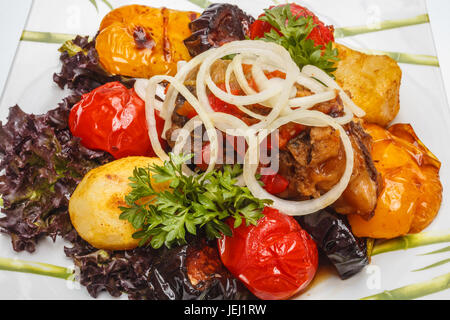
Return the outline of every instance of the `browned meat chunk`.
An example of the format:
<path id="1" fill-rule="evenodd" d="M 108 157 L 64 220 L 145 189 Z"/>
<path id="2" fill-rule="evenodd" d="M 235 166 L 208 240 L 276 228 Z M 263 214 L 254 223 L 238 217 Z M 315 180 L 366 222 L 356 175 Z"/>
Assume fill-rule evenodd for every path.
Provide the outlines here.
<path id="1" fill-rule="evenodd" d="M 376 206 L 378 195 L 378 191 L 381 190 L 381 176 L 377 171 L 374 165 L 370 152 L 372 145 L 372 139 L 370 135 L 365 132 L 361 125 L 351 122 L 346 129 L 351 139 L 354 152 L 354 169 L 348 186 L 338 201 L 335 202 L 333 206 L 336 211 L 343 214 L 348 214 L 353 213 L 361 215 L 367 218 L 371 217 Z"/>
<path id="2" fill-rule="evenodd" d="M 327 191 L 338 182 L 345 169 L 345 154 L 341 145 L 339 134 L 334 129 L 327 127 L 322 128 L 318 127 L 313 127 L 287 142 L 287 148 L 291 157 L 284 154 L 280 159 L 280 175 L 287 177 L 290 181 L 290 187 L 295 186 L 298 195 L 292 194 L 292 189 L 290 189 L 291 197 L 299 199 L 307 197 L 312 197 L 316 198 Z M 283 174 L 285 170 L 286 166 L 293 168 L 294 174 L 287 176 Z M 288 164 L 282 163 L 287 160 Z M 281 193 L 281 198 L 285 195 Z M 280 151 L 284 153 L 287 151 Z"/>
<path id="3" fill-rule="evenodd" d="M 339 181 L 345 169 L 345 153 L 338 132 L 330 127 L 314 127 L 306 130 L 296 137 L 290 140 L 287 146 L 287 150 L 280 151 L 280 168 L 279 173 L 290 181 L 288 189 L 278 195 L 283 198 L 297 200 L 316 198 L 328 191 Z M 354 213 L 370 217 L 376 205 L 379 182 L 379 176 L 373 164 L 369 151 L 371 147 L 371 137 L 363 129 L 359 123 L 352 122 L 344 127 L 351 140 L 354 152 L 354 169 L 348 186 L 341 197 L 334 205 L 335 210 L 344 214 Z"/>

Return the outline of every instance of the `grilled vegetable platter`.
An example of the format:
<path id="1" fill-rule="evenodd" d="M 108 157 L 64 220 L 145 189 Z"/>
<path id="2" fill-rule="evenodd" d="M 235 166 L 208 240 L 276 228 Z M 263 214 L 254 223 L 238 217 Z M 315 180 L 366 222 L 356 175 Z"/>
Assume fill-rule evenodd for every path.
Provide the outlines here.
<path id="1" fill-rule="evenodd" d="M 271 5 L 254 17 L 235 4 L 213 3 L 198 12 L 136 4 L 117 7 L 104 16 L 96 33 L 90 36 L 77 35 L 60 45 L 60 66 L 52 81 L 68 95 L 53 109 L 43 114 L 25 113 L 18 104 L 10 108 L 7 120 L 0 123 L 0 231 L 10 238 L 13 251 L 34 253 L 44 239 L 65 239 L 64 254 L 73 261 L 78 280 L 94 298 L 104 291 L 115 298 L 124 294 L 130 299 L 250 299 L 279 300 L 303 298 L 326 268 L 330 277 L 345 281 L 370 268 L 374 251 L 385 243 L 423 233 L 439 213 L 444 189 L 440 179 L 441 162 L 414 132 L 414 124 L 396 122 L 401 103 L 402 68 L 392 57 L 363 53 L 335 41 L 335 26 L 326 24 L 302 2 Z M 70 278 L 70 271 L 59 277 Z"/>

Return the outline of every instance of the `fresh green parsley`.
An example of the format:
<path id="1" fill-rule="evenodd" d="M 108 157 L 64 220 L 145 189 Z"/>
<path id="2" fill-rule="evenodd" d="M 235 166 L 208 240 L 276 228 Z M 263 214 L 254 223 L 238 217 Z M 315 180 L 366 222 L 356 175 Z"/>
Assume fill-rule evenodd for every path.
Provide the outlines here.
<path id="1" fill-rule="evenodd" d="M 262 40 L 276 43 L 284 47 L 290 54 L 295 63 L 301 68 L 306 65 L 313 65 L 325 71 L 331 76 L 336 69 L 334 66 L 336 61 L 338 61 L 338 50 L 335 48 L 333 49 L 331 40 L 324 48 L 315 44 L 313 40 L 307 38 L 316 25 L 313 21 L 312 17 L 306 17 L 300 16 L 296 17 L 291 13 L 290 5 L 278 6 L 265 10 L 265 15 L 260 17 L 259 19 L 268 23 L 279 31 L 281 36 L 276 30 L 272 29 L 264 34 Z"/>
<path id="2" fill-rule="evenodd" d="M 182 173 L 182 165 L 193 156 L 186 156 L 170 154 L 170 160 L 165 162 L 164 166 L 152 165 L 146 168 L 138 167 L 134 169 L 133 176 L 129 178 L 132 191 L 124 198 L 128 207 L 120 207 L 121 211 L 120 219 L 128 220 L 138 231 L 133 234 L 133 238 L 140 239 L 139 246 L 150 245 L 154 248 L 159 248 L 164 245 L 169 247 L 186 243 L 186 232 L 196 235 L 199 228 L 203 228 L 208 239 L 220 238 L 223 234 L 232 236 L 231 228 L 223 221 L 231 216 L 235 219 L 234 228 L 240 226 L 244 218 L 247 225 L 256 225 L 258 219 L 262 217 L 262 211 L 265 205 L 270 204 L 271 200 L 262 200 L 254 197 L 246 187 L 235 186 L 236 178 L 242 171 L 240 165 L 230 166 L 225 165 L 222 170 L 215 170 L 207 174 L 202 174 L 195 176 L 188 176 Z M 157 192 L 153 186 L 152 179 L 155 183 L 170 182 L 170 191 Z"/>

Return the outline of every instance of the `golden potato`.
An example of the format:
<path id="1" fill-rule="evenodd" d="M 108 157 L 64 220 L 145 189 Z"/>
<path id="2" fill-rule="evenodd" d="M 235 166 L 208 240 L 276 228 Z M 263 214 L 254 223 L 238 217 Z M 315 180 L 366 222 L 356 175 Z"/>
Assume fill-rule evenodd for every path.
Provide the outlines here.
<path id="1" fill-rule="evenodd" d="M 138 245 L 138 240 L 132 239 L 132 234 L 136 231 L 128 221 L 119 219 L 121 211 L 118 207 L 126 205 L 124 199 L 125 195 L 131 191 L 129 178 L 133 173 L 134 167 L 145 167 L 151 164 L 163 165 L 163 162 L 158 158 L 140 157 L 126 157 L 109 163 L 89 171 L 77 187 L 72 196 L 69 203 L 69 212 L 72 223 L 79 235 L 93 246 L 100 249 L 115 250 L 126 250 L 134 248 Z M 167 183 L 153 185 L 165 191 L 168 187 Z"/>
<path id="2" fill-rule="evenodd" d="M 351 49 L 336 43 L 339 54 L 340 61 L 335 65 L 337 69 L 334 74 L 339 85 L 346 91 L 350 93 L 354 102 L 366 112 L 365 120 L 369 122 L 378 124 L 385 127 L 394 119 L 399 110 L 399 92 L 402 73 L 396 61 L 387 56 L 375 55 L 368 55 Z"/>

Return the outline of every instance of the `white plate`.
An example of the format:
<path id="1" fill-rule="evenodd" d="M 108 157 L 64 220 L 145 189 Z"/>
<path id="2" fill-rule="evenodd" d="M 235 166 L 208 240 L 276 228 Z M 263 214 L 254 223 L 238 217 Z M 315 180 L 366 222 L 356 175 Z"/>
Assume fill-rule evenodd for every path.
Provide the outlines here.
<path id="1" fill-rule="evenodd" d="M 439 67 L 400 64 L 403 74 L 400 94 L 401 108 L 396 121 L 411 123 L 419 137 L 442 162 L 440 174 L 444 189 L 442 207 L 436 219 L 426 230 L 448 230 L 450 226 L 449 206 L 450 154 L 448 146 L 450 118 Z M 303 299 L 357 299 L 383 291 L 426 280 L 450 272 L 450 263 L 419 272 L 410 272 L 448 257 L 448 252 L 435 255 L 423 256 L 418 255 L 441 248 L 446 244 L 437 244 L 424 247 L 387 253 L 373 257 L 372 264 L 351 279 L 342 281 L 335 275 L 319 281 L 298 298 Z M 41 113 L 54 107 L 68 93 L 58 89 L 52 80 L 52 73 L 58 69 L 59 53 L 57 49 L 60 45 L 21 41 L 0 104 L 0 119 L 5 120 L 9 107 L 18 103 L 26 112 Z M 426 13 L 426 7 L 423 0 L 310 0 L 301 2 L 320 16 L 324 21 L 337 27 L 370 24 L 382 20 L 406 18 Z M 34 2 L 26 28 L 27 30 L 94 35 L 102 18 L 110 9 L 98 0 L 99 13 L 89 0 L 70 1 L 40 0 Z M 17 299 L 91 299 L 84 287 L 72 282 L 37 275 L 0 271 L 0 298 Z M 383 50 L 419 54 L 436 55 L 429 23 L 340 39 L 336 41 L 355 48 Z M 46 239 L 39 244 L 35 253 L 29 254 L 25 252 L 17 253 L 12 250 L 9 237 L 0 233 L 0 256 L 49 263 L 61 266 L 72 266 L 72 261 L 65 257 L 63 250 L 64 242 L 59 239 L 55 244 Z M 202 11 L 199 7 L 185 0 L 166 1 L 162 0 L 141 1 L 109 0 L 114 7 L 132 3 L 169 7 L 176 9 Z M 261 0 L 241 1 L 228 1 L 237 4 L 246 12 L 256 17 L 274 2 Z M 450 299 L 450 291 L 446 290 L 423 297 L 423 299 Z M 111 298 L 105 292 L 99 298 Z"/>

